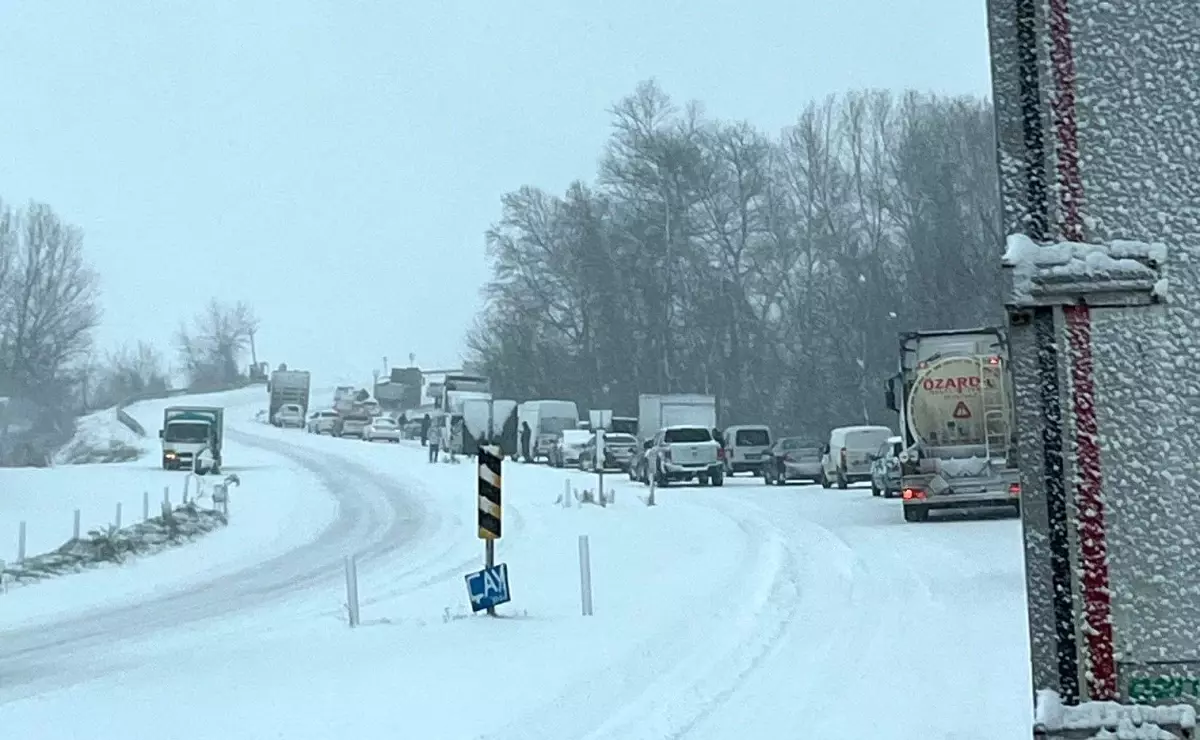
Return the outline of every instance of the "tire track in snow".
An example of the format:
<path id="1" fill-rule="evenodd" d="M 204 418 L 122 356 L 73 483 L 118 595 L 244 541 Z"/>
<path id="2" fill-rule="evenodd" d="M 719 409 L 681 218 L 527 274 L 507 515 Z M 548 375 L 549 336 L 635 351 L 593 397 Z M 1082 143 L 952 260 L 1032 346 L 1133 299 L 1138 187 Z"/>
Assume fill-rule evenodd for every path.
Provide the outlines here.
<path id="1" fill-rule="evenodd" d="M 750 546 L 724 589 L 714 589 L 728 604 L 704 619 L 690 613 L 638 643 L 625 659 L 565 688 L 554 700 L 494 733 L 482 736 L 479 740 L 506 740 L 553 737 L 563 740 L 631 740 L 637 738 L 680 739 L 734 693 L 742 680 L 771 655 L 781 638 L 792 626 L 800 601 L 800 587 L 796 576 L 801 564 L 780 530 L 763 510 L 742 501 L 718 499 L 713 508 L 739 526 Z"/>
<path id="2" fill-rule="evenodd" d="M 226 432 L 230 440 L 278 455 L 311 472 L 338 502 L 338 517 L 315 538 L 289 552 L 175 592 L 126 605 L 73 613 L 69 618 L 6 631 L 0 645 L 0 704 L 114 673 L 122 669 L 114 657 L 118 643 L 142 640 L 159 633 L 232 614 L 274 605 L 315 588 L 338 594 L 342 586 L 344 554 L 355 553 L 365 565 L 404 553 L 421 552 L 445 529 L 440 516 L 413 498 L 404 488 L 363 465 L 338 456 L 231 429 Z M 396 576 L 417 581 L 408 588 L 418 588 L 450 570 L 430 574 L 431 559 L 420 557 Z"/>

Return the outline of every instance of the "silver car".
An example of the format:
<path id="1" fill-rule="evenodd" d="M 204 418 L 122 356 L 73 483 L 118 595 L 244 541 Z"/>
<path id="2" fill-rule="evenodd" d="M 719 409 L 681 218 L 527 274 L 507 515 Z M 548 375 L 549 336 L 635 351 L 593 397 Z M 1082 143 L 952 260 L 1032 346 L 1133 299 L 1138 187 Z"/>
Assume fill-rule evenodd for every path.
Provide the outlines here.
<path id="1" fill-rule="evenodd" d="M 362 438 L 365 428 L 369 425 L 371 421 L 370 417 L 364 414 L 350 414 L 343 417 L 341 425 L 334 436 L 345 437 L 357 437 Z"/>
<path id="2" fill-rule="evenodd" d="M 369 442 L 379 440 L 399 443 L 401 436 L 401 431 L 397 422 L 387 416 L 378 416 L 371 420 L 364 428 L 362 434 L 362 439 Z"/>
<path id="3" fill-rule="evenodd" d="M 778 440 L 771 449 L 764 470 L 764 479 L 767 484 L 784 485 L 789 481 L 796 480 L 817 483 L 822 480 L 821 447 L 809 440 L 799 437 L 786 437 Z"/>

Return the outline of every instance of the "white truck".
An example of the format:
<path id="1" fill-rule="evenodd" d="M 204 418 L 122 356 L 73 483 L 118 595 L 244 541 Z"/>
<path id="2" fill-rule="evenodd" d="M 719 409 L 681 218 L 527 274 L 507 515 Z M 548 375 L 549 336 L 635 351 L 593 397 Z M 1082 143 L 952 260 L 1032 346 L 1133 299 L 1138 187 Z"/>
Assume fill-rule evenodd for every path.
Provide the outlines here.
<path id="1" fill-rule="evenodd" d="M 435 405 L 443 412 L 438 423 L 447 427 L 442 439 L 450 441 L 445 451 L 457 454 L 472 454 L 476 448 L 477 442 L 466 427 L 464 419 L 464 406 L 468 400 L 480 400 L 493 401 L 490 379 L 481 375 L 457 374 L 447 374 L 438 389 L 439 394 L 435 399 Z"/>
<path id="2" fill-rule="evenodd" d="M 280 426 L 276 419 L 277 412 L 284 404 L 295 404 L 301 408 L 301 418 L 307 418 L 310 400 L 310 387 L 311 377 L 308 371 L 289 370 L 286 365 L 281 365 L 278 369 L 271 374 L 268 387 L 269 397 L 268 419 L 273 425 Z"/>
<path id="3" fill-rule="evenodd" d="M 713 431 L 717 426 L 716 400 L 714 396 L 699 394 L 641 394 L 639 398 L 638 437 L 642 442 L 654 438 L 660 430 L 666 427 L 688 425 L 700 426 Z"/>
<path id="4" fill-rule="evenodd" d="M 223 430 L 223 407 L 173 406 L 164 409 L 163 424 L 159 432 L 162 449 L 162 469 L 195 471 L 195 461 L 204 450 L 208 450 L 213 460 L 208 472 L 220 473 L 222 462 Z"/>
<path id="5" fill-rule="evenodd" d="M 521 430 L 527 423 L 530 429 L 530 443 L 526 462 L 534 462 L 540 459 L 549 460 L 549 456 L 557 438 L 564 430 L 575 429 L 580 420 L 576 402 L 559 400 L 535 400 L 521 403 L 518 409 L 518 425 Z"/>
<path id="6" fill-rule="evenodd" d="M 924 522 L 931 510 L 1006 507 L 1020 511 L 1020 480 L 1015 452 L 1012 393 L 1005 336 L 1002 329 L 987 327 L 979 329 L 907 332 L 900 335 L 900 372 L 890 380 L 886 395 L 889 408 L 899 413 L 904 446 L 900 454 L 902 503 L 905 521 Z"/>

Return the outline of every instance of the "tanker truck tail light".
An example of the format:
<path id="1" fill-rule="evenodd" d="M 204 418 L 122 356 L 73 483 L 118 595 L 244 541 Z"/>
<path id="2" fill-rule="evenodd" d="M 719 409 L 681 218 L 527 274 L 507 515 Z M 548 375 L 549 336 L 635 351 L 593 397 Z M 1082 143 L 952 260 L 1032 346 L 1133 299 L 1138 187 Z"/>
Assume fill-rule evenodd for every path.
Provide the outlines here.
<path id="1" fill-rule="evenodd" d="M 903 490 L 902 497 L 904 501 L 915 500 L 923 500 L 927 498 L 926 493 L 923 489 L 910 487 Z"/>
<path id="2" fill-rule="evenodd" d="M 1009 486 L 1009 494 L 1012 496 L 1019 496 L 1021 492 L 1021 487 L 1020 483 L 1011 483 Z"/>

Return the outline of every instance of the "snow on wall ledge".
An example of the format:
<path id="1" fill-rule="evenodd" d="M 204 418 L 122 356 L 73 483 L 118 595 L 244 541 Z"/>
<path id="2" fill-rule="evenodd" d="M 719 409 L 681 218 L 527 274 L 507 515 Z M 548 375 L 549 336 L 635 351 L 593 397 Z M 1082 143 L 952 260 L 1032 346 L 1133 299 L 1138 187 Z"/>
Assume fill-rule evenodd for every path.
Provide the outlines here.
<path id="1" fill-rule="evenodd" d="M 1012 291 L 1009 302 L 1015 305 L 1039 305 L 1047 299 L 1067 295 L 1109 297 L 1098 302 L 1103 304 L 1158 303 L 1167 301 L 1168 287 L 1165 271 L 1167 251 L 1165 244 L 1127 240 L 1115 240 L 1106 244 L 1067 242 L 1039 244 L 1023 234 L 1011 234 L 1006 241 L 1006 250 L 1002 260 L 1003 266 L 1012 270 Z M 1140 296 L 1145 298 L 1130 300 L 1130 296 Z"/>
<path id="2" fill-rule="evenodd" d="M 1073 706 L 1064 705 L 1058 693 L 1052 690 L 1038 690 L 1035 710 L 1035 737 L 1076 737 L 1160 740 L 1176 740 L 1193 737 L 1196 724 L 1196 710 L 1189 705 L 1163 706 L 1124 705 L 1114 702 L 1087 702 Z"/>

